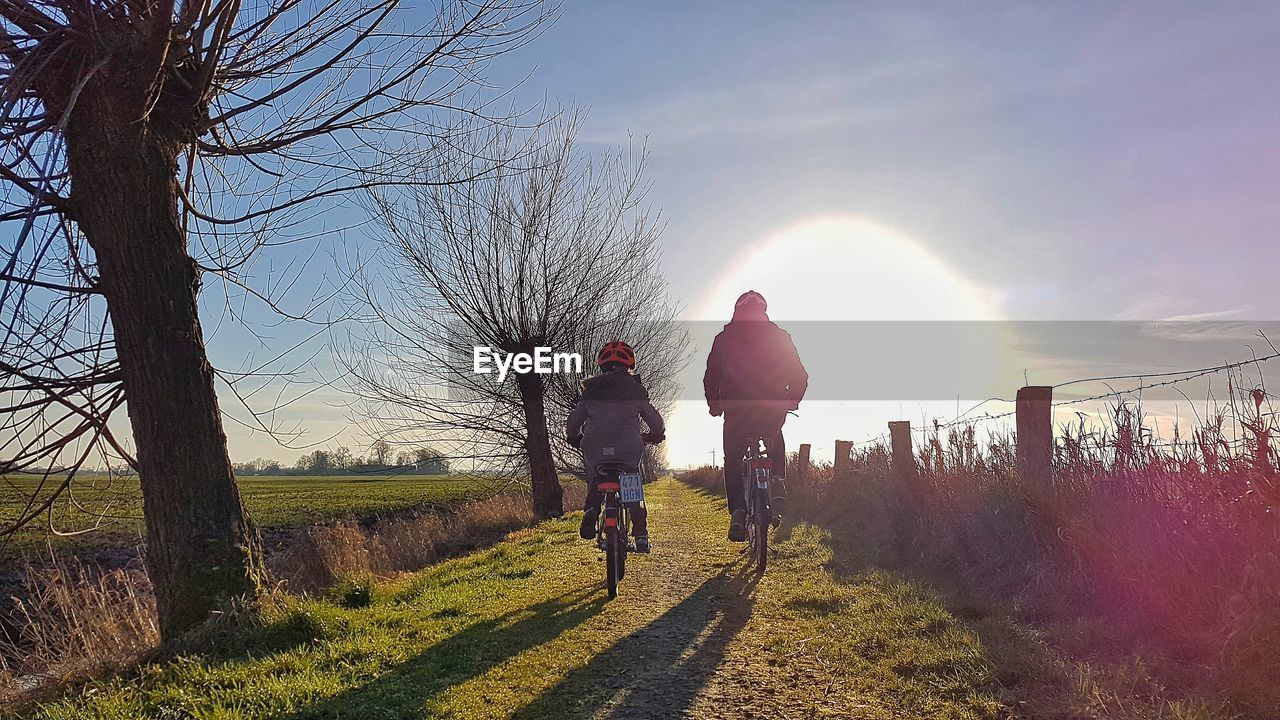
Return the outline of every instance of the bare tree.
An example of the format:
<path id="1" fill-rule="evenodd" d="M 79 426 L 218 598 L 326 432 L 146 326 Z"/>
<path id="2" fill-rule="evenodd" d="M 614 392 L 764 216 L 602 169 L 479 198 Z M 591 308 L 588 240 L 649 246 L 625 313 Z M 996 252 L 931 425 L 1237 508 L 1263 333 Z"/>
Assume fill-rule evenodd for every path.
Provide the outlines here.
<path id="1" fill-rule="evenodd" d="M 10 532 L 44 513 L 94 452 L 123 459 L 139 470 L 147 522 L 147 558 L 164 634 L 194 625 L 227 597 L 256 594 L 262 578 L 258 533 L 242 507 L 228 456 L 213 371 L 207 359 L 197 303 L 202 283 L 212 279 L 291 317 L 308 317 L 279 305 L 297 274 L 263 278 L 253 267 L 260 249 L 306 238 L 325 198 L 406 179 L 373 148 L 400 151 L 450 141 L 452 114 L 503 120 L 477 95 L 483 63 L 530 40 L 551 11 L 541 0 L 440 0 L 436 14 L 392 0 L 268 0 L 254 4 L 160 0 L 0 0 L 0 177 L 5 187 L 0 219 L 14 230 L 0 257 L 0 411 L 3 422 L 0 473 L 42 468 L 45 484 L 23 511 L 6 521 Z M 114 435 L 107 421 L 127 401 L 135 452 Z M 270 415 L 245 405 L 250 425 L 271 432 Z"/>
<path id="2" fill-rule="evenodd" d="M 374 465 L 385 466 L 390 464 L 392 457 L 392 448 L 390 444 L 383 440 L 375 440 L 370 447 L 370 462 Z"/>
<path id="3" fill-rule="evenodd" d="M 504 380 L 474 372 L 474 347 L 488 346 L 504 353 L 533 353 L 537 347 L 582 354 L 588 372 L 599 346 L 610 340 L 625 339 L 636 347 L 651 390 L 662 404 L 675 396 L 674 377 L 687 357 L 687 337 L 673 322 L 676 309 L 667 295 L 657 242 L 661 228 L 655 213 L 642 205 L 644 153 L 624 150 L 593 157 L 576 149 L 574 139 L 583 115 L 574 111 L 525 134 L 506 129 L 468 136 L 479 144 L 458 146 L 420 171 L 416 185 L 371 193 L 373 205 L 385 232 L 386 262 L 363 283 L 359 300 L 371 315 L 342 351 L 356 395 L 363 399 L 356 412 L 369 434 L 405 442 L 424 437 L 445 448 L 449 458 L 473 460 L 479 470 L 499 480 L 530 476 L 535 514 L 545 518 L 563 513 L 559 472 L 582 472 L 580 456 L 560 439 L 564 419 L 579 395 L 580 373 L 544 374 L 514 371 Z M 456 178 L 475 176 L 477 158 L 495 158 L 499 169 L 476 182 L 458 185 Z"/>

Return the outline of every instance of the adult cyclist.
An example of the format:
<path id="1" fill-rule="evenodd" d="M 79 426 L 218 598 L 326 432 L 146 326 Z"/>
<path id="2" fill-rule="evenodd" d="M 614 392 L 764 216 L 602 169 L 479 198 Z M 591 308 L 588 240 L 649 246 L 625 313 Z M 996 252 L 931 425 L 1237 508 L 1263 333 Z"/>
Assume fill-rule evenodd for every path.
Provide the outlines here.
<path id="1" fill-rule="evenodd" d="M 782 429 L 788 411 L 797 409 L 807 389 L 808 376 L 790 335 L 768 319 L 766 300 L 756 291 L 748 291 L 737 299 L 732 319 L 716 337 L 709 355 L 704 380 L 704 390 L 710 414 L 724 417 L 724 478 L 730 516 L 729 541 L 741 542 L 746 539 L 746 516 L 743 466 L 748 445 L 762 437 L 772 465 L 771 506 L 779 516 L 784 512 L 787 492 L 785 484 L 786 456 Z"/>

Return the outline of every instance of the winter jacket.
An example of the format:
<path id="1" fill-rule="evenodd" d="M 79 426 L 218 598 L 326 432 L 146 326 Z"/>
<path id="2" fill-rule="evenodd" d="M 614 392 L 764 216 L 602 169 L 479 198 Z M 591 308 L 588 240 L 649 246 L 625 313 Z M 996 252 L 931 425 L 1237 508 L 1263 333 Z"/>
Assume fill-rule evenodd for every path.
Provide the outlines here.
<path id="1" fill-rule="evenodd" d="M 714 412 L 724 408 L 724 404 L 735 405 L 763 403 L 794 409 L 802 399 L 808 386 L 808 374 L 803 365 L 790 335 L 761 314 L 751 318 L 735 317 L 716 337 L 709 355 L 704 380 L 704 391 L 709 407 Z"/>
<path id="2" fill-rule="evenodd" d="M 648 393 L 638 377 L 624 371 L 607 372 L 588 378 L 583 382 L 581 398 L 567 420 L 566 434 L 570 439 L 580 435 L 585 468 L 590 477 L 598 464 L 605 461 L 622 462 L 632 468 L 638 467 L 645 448 L 641 423 L 642 418 L 651 433 L 662 436 L 665 431 L 663 420 L 650 401 Z"/>

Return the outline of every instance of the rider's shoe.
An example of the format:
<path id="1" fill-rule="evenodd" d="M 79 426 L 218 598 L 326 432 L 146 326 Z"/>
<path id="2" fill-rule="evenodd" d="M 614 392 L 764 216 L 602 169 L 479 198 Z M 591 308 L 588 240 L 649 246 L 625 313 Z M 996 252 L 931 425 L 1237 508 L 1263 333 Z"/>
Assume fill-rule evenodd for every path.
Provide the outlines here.
<path id="1" fill-rule="evenodd" d="M 651 549 L 650 542 L 648 535 L 635 535 L 634 540 L 635 552 L 640 553 L 649 553 Z"/>
<path id="2" fill-rule="evenodd" d="M 746 540 L 746 512 L 742 510 L 732 512 L 728 535 L 729 540 L 733 542 L 742 542 Z"/>
<path id="3" fill-rule="evenodd" d="M 775 515 L 784 515 L 787 507 L 788 495 L 785 480 L 786 479 L 774 476 L 770 482 L 770 508 Z"/>
<path id="4" fill-rule="evenodd" d="M 585 511 L 580 525 L 579 532 L 581 538 L 586 539 L 591 539 L 596 537 L 597 524 L 599 512 L 599 508 L 590 508 Z"/>

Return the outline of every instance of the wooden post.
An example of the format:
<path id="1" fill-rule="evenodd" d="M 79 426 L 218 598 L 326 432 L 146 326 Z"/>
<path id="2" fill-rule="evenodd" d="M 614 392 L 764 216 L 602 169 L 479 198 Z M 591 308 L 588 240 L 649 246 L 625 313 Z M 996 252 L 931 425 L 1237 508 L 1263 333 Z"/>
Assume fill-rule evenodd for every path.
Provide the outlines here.
<path id="1" fill-rule="evenodd" d="M 838 476 L 850 466 L 851 462 L 851 452 L 853 443 L 851 441 L 835 440 L 835 452 L 833 474 Z"/>
<path id="2" fill-rule="evenodd" d="M 1016 456 L 1018 472 L 1029 489 L 1038 493 L 1047 493 L 1051 487 L 1051 462 L 1053 446 L 1053 437 L 1051 420 L 1052 400 L 1052 386 L 1027 386 L 1018 390 L 1016 397 Z"/>
<path id="3" fill-rule="evenodd" d="M 918 470 L 912 446 L 911 426 L 909 421 L 890 421 L 888 425 L 890 433 L 892 460 L 895 477 L 900 490 L 909 495 L 913 494 L 918 476 Z"/>
<path id="4" fill-rule="evenodd" d="M 896 552 L 901 557 L 908 557 L 919 529 L 919 519 L 924 499 L 918 491 L 919 474 L 912 447 L 911 427 L 909 421 L 892 421 L 888 423 L 893 477 L 886 494 L 891 511 L 890 518 Z"/>
<path id="5" fill-rule="evenodd" d="M 811 444 L 800 444 L 797 458 L 796 487 L 806 487 L 809 473 Z"/>

